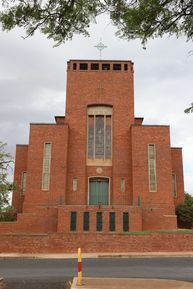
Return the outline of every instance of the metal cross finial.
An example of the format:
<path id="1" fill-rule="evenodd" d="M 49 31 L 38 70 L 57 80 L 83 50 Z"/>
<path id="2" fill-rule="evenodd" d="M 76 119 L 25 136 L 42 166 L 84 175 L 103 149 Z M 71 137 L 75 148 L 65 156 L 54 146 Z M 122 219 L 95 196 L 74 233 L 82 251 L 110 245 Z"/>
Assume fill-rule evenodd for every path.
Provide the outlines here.
<path id="1" fill-rule="evenodd" d="M 95 46 L 93 47 L 96 47 L 100 52 L 100 59 L 101 61 L 102 51 L 104 49 L 108 47 L 106 46 L 102 43 L 101 39 L 100 38 L 100 42 Z"/>

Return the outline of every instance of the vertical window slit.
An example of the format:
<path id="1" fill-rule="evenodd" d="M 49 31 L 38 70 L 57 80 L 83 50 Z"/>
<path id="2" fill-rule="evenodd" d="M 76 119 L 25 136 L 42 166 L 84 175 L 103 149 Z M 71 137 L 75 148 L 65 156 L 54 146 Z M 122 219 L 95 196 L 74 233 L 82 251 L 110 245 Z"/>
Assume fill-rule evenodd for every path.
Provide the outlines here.
<path id="1" fill-rule="evenodd" d="M 155 144 L 149 144 L 148 147 L 148 164 L 149 180 L 149 191 L 151 192 L 155 192 L 157 190 L 157 186 L 156 171 L 156 159 L 155 148 Z"/>
<path id="2" fill-rule="evenodd" d="M 43 168 L 42 181 L 42 190 L 49 190 L 50 180 L 50 175 L 51 159 L 51 143 L 45 143 L 44 146 L 43 164 Z"/>
<path id="3" fill-rule="evenodd" d="M 109 215 L 109 231 L 113 232 L 114 230 L 115 232 L 115 212 L 110 212 Z"/>
<path id="4" fill-rule="evenodd" d="M 103 224 L 102 223 L 102 212 L 97 212 L 96 219 L 96 231 L 102 231 Z"/>
<path id="5" fill-rule="evenodd" d="M 85 231 L 89 231 L 89 212 L 84 212 L 83 219 L 83 230 Z"/>
<path id="6" fill-rule="evenodd" d="M 71 212 L 70 228 L 71 231 L 76 231 L 77 223 L 77 212 Z"/>
<path id="7" fill-rule="evenodd" d="M 128 232 L 129 230 L 129 214 L 126 212 L 124 212 L 123 215 L 123 232 Z"/>

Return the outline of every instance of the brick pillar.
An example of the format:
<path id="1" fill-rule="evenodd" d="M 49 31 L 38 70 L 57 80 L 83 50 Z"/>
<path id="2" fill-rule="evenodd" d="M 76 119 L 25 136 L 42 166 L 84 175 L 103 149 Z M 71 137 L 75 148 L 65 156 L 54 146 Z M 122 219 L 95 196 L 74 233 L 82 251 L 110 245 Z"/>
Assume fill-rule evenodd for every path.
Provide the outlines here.
<path id="1" fill-rule="evenodd" d="M 96 211 L 90 211 L 90 230 L 88 231 L 92 232 L 96 232 Z"/>
<path id="2" fill-rule="evenodd" d="M 109 231 L 109 212 L 103 212 L 103 231 L 104 233 L 108 233 Z"/>
<path id="3" fill-rule="evenodd" d="M 61 212 L 59 221 L 60 223 L 60 225 L 58 227 L 60 231 L 58 232 L 62 232 L 69 233 L 70 231 L 70 211 L 67 211 L 63 210 L 65 211 Z"/>
<path id="4" fill-rule="evenodd" d="M 57 232 L 64 233 L 62 232 L 69 233 L 70 229 L 70 212 L 63 209 L 64 208 L 59 208 L 58 213 L 58 219 Z"/>
<path id="5" fill-rule="evenodd" d="M 123 232 L 123 228 L 122 230 L 123 227 L 123 223 L 122 225 L 123 221 L 123 212 L 121 211 L 115 211 L 116 215 L 116 233 L 121 233 Z"/>
<path id="6" fill-rule="evenodd" d="M 83 231 L 83 211 L 77 211 L 77 232 L 82 233 Z"/>

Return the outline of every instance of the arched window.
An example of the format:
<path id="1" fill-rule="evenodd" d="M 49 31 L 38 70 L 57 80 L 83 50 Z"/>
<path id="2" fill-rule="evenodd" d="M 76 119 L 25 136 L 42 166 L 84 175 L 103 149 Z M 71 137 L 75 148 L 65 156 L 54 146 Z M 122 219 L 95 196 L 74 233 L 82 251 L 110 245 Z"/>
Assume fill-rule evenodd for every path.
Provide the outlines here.
<path id="1" fill-rule="evenodd" d="M 111 161 L 112 157 L 112 107 L 104 106 L 91 106 L 93 107 L 88 107 L 87 112 L 88 119 L 87 120 L 88 125 L 87 136 L 87 157 L 88 163 L 90 160 L 90 164 L 95 163 L 99 160 L 99 163 Z"/>

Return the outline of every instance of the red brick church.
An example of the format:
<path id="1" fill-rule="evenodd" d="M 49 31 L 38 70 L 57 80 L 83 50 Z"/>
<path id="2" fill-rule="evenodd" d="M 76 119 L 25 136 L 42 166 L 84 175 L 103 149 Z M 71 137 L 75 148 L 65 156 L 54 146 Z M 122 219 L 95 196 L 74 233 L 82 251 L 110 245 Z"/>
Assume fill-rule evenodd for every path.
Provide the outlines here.
<path id="1" fill-rule="evenodd" d="M 133 63 L 129 61 L 120 61 L 70 60 L 67 65 L 67 87 L 65 116 L 55 116 L 55 123 L 30 123 L 29 145 L 17 145 L 16 151 L 15 172 L 14 179 L 18 189 L 13 193 L 13 205 L 18 211 L 17 222 L 7 225 L 7 232 L 46 233 L 68 233 L 72 232 L 85 233 L 118 233 L 147 230 L 175 229 L 177 225 L 175 211 L 175 205 L 183 201 L 184 194 L 182 156 L 182 149 L 170 146 L 170 129 L 168 125 L 143 125 L 143 118 L 134 116 L 134 77 Z"/>

